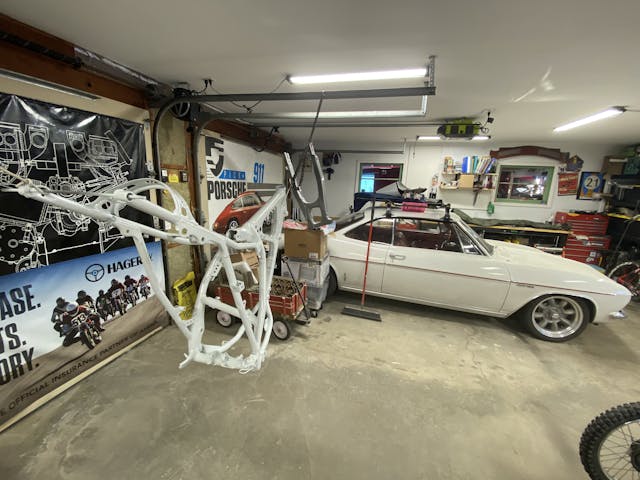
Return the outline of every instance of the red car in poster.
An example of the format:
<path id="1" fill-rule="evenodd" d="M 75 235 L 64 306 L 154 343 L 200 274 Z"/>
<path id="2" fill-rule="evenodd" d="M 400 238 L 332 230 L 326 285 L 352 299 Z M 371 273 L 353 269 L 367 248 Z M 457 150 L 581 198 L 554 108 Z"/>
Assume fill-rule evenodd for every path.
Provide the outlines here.
<path id="1" fill-rule="evenodd" d="M 265 202 L 260 197 L 257 192 L 251 191 L 246 191 L 228 204 L 218 216 L 213 225 L 213 230 L 224 235 L 227 230 L 236 228 L 244 223 L 256 213 Z"/>

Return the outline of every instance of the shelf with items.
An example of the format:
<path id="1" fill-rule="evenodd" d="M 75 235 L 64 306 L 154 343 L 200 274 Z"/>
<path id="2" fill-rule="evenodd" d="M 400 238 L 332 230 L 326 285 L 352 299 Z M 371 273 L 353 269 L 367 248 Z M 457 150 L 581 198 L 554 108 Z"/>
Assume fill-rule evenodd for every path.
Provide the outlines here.
<path id="1" fill-rule="evenodd" d="M 442 175 L 464 174 L 485 175 L 495 175 L 496 163 L 496 159 L 489 156 L 464 156 L 461 160 L 457 160 L 450 156 L 445 156 L 443 162 Z"/>
<path id="2" fill-rule="evenodd" d="M 443 173 L 443 180 L 440 184 L 439 188 L 443 190 L 462 190 L 485 191 L 495 190 L 494 183 L 495 174 L 478 174 L 468 173 L 470 174 L 460 173 L 453 174 Z"/>

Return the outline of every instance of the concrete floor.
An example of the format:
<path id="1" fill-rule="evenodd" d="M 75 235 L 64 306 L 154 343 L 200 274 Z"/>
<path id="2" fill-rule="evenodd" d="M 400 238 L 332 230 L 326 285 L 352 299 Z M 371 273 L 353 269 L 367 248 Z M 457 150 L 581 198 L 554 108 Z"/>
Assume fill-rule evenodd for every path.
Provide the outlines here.
<path id="1" fill-rule="evenodd" d="M 640 333 L 640 309 L 630 310 L 628 320 L 588 328 L 581 337 L 568 344 L 553 344 L 534 340 L 510 322 L 387 301 L 371 302 L 384 313 L 382 324 L 338 314 L 344 302 L 357 302 L 357 296 L 341 295 L 325 305 L 318 319 L 285 344 L 274 341 L 264 370 L 244 376 L 232 371 L 197 364 L 178 370 L 186 345 L 176 328 L 167 328 L 0 435 L 0 475 L 4 480 L 40 478 L 81 479 L 207 479 L 224 477 L 242 479 L 585 479 L 577 451 L 579 435 L 589 420 L 606 407 L 640 398 L 638 376 Z M 211 341 L 220 341 L 229 333 L 212 324 Z"/>

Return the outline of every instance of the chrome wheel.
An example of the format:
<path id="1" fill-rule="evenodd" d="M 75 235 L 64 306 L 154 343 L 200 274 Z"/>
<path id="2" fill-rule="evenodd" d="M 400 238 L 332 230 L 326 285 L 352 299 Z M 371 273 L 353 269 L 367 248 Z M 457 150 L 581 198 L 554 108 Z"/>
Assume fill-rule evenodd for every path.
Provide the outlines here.
<path id="1" fill-rule="evenodd" d="M 235 219 L 231 219 L 228 224 L 228 229 L 233 230 L 238 228 L 239 227 L 239 223 L 237 219 L 233 218 Z"/>
<path id="2" fill-rule="evenodd" d="M 539 333 L 545 337 L 559 339 L 570 336 L 579 330 L 584 321 L 584 315 L 582 306 L 575 300 L 569 297 L 561 296 L 551 296 L 543 299 L 536 304 L 533 309 L 531 314 L 531 318 L 533 326 Z"/>

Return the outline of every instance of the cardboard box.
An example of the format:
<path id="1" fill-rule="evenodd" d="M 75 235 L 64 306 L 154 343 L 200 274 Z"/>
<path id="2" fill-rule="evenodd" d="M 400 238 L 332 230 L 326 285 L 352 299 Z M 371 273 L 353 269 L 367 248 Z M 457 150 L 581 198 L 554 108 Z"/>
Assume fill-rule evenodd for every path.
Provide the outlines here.
<path id="1" fill-rule="evenodd" d="M 465 189 L 469 189 L 473 188 L 474 184 L 474 178 L 476 177 L 472 174 L 463 174 L 459 176 L 458 184 L 458 188 Z"/>
<path id="2" fill-rule="evenodd" d="M 601 171 L 610 175 L 622 175 L 625 166 L 629 159 L 624 158 L 609 156 L 604 157 L 603 165 Z"/>
<path id="3" fill-rule="evenodd" d="M 292 258 L 318 260 L 323 259 L 327 253 L 327 240 L 326 236 L 322 230 L 305 230 L 285 229 L 285 255 Z"/>
<path id="4" fill-rule="evenodd" d="M 246 262 L 251 269 L 258 267 L 259 261 L 255 251 L 250 250 L 248 251 L 243 251 L 230 255 L 231 262 L 235 264 L 236 263 Z"/>
<path id="5" fill-rule="evenodd" d="M 252 273 L 240 271 L 238 268 L 235 268 L 237 276 L 244 281 L 246 288 L 249 288 L 259 283 L 259 262 L 257 254 L 252 250 L 231 254 L 230 257 L 232 264 L 245 263 L 250 267 Z"/>

